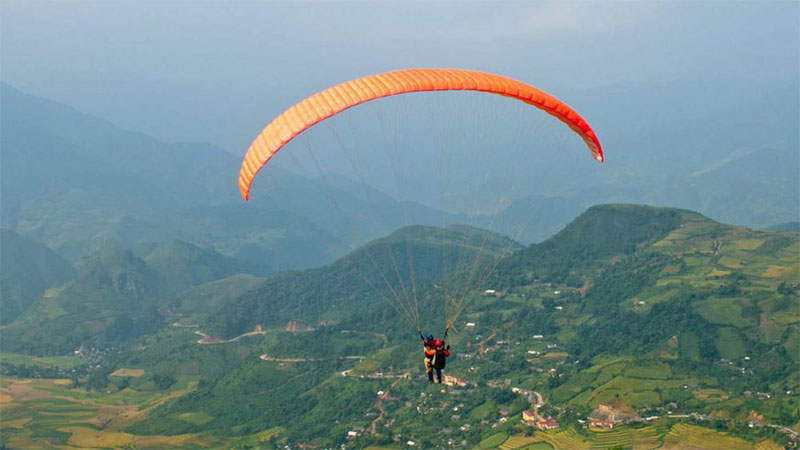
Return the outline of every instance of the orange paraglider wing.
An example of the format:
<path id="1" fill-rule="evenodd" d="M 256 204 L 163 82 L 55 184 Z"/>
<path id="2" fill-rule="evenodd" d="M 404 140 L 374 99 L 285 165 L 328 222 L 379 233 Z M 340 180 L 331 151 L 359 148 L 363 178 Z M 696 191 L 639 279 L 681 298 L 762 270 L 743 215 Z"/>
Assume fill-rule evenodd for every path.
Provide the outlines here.
<path id="1" fill-rule="evenodd" d="M 603 163 L 603 152 L 599 141 L 589 124 L 573 109 L 555 97 L 528 84 L 502 76 L 483 72 L 453 69 L 407 69 L 369 76 L 339 84 L 306 98 L 285 111 L 265 127 L 248 149 L 240 171 L 239 186 L 242 195 L 247 201 L 254 177 L 276 152 L 296 136 L 317 123 L 347 109 L 362 103 L 384 97 L 412 92 L 462 90 L 479 91 L 502 95 L 526 102 L 558 118 L 583 138 L 596 160 Z"/>

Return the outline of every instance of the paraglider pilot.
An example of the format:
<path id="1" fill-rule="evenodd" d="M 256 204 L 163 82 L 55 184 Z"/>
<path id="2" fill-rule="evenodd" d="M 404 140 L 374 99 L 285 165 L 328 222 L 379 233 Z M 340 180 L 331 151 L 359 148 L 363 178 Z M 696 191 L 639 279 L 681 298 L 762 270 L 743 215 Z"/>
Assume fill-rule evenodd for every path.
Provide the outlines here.
<path id="1" fill-rule="evenodd" d="M 423 343 L 425 359 L 424 360 L 425 369 L 428 376 L 429 383 L 433 383 L 434 379 L 434 369 L 436 372 L 436 382 L 441 384 L 442 380 L 441 370 L 445 368 L 446 358 L 450 356 L 450 346 L 445 344 L 443 340 L 439 339 L 434 339 L 434 336 L 430 334 L 424 338 L 421 332 L 419 333 Z"/>
<path id="2" fill-rule="evenodd" d="M 434 348 L 426 351 L 426 361 L 428 356 L 430 353 L 430 364 L 433 370 L 428 371 L 429 382 L 433 383 L 433 371 L 434 369 L 436 373 L 436 383 L 441 384 L 442 382 L 442 371 L 445 367 L 446 363 L 446 358 L 450 356 L 450 346 L 445 344 L 442 339 L 436 339 L 434 342 Z"/>

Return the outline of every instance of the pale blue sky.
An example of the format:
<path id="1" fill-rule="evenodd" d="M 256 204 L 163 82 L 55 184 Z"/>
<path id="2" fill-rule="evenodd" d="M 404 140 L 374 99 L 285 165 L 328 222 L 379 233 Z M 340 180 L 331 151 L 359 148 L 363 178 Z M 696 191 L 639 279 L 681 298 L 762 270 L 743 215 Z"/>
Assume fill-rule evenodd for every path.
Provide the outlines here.
<path id="1" fill-rule="evenodd" d="M 313 2 L 307 3 L 150 1 L 114 2 L 48 2 L 4 0 L 0 8 L 0 78 L 22 90 L 62 102 L 125 127 L 171 141 L 203 141 L 215 143 L 237 154 L 242 153 L 256 132 L 276 114 L 308 94 L 347 79 L 391 69 L 430 66 L 481 69 L 515 77 L 551 91 L 580 109 L 585 96 L 609 86 L 644 86 L 687 81 L 732 80 L 758 83 L 796 80 L 800 75 L 800 2 L 644 2 Z M 601 114 L 594 102 L 585 116 Z"/>

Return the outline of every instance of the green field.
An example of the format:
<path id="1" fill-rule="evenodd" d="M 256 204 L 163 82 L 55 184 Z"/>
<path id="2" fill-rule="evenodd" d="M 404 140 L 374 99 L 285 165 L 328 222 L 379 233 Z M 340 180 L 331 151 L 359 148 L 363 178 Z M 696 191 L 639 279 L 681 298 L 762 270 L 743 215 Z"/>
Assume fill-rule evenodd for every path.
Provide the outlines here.
<path id="1" fill-rule="evenodd" d="M 481 449 L 493 449 L 498 447 L 506 441 L 510 436 L 506 433 L 500 432 L 492 435 L 484 439 L 479 443 L 478 447 Z"/>
<path id="2" fill-rule="evenodd" d="M 39 357 L 20 354 L 7 352 L 0 352 L 0 363 L 6 363 L 14 365 L 23 365 L 43 367 L 73 368 L 88 364 L 85 360 L 75 356 L 59 356 Z"/>
<path id="3" fill-rule="evenodd" d="M 746 299 L 734 298 L 710 298 L 695 303 L 694 308 L 702 317 L 712 324 L 727 325 L 731 325 L 740 328 L 756 325 L 758 318 L 744 316 L 742 312 L 743 305 L 750 302 Z"/>

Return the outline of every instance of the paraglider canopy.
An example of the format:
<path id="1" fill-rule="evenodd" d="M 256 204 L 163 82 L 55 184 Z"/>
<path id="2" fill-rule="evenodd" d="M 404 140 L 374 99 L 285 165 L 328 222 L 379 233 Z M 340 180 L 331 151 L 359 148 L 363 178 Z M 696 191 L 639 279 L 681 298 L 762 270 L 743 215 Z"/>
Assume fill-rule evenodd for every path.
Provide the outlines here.
<path id="1" fill-rule="evenodd" d="M 604 160 L 601 144 L 590 125 L 574 110 L 556 97 L 520 81 L 494 74 L 469 70 L 432 68 L 399 70 L 365 77 L 339 84 L 306 98 L 285 111 L 266 126 L 249 147 L 240 170 L 239 185 L 241 195 L 248 201 L 252 182 L 255 176 L 277 151 L 296 136 L 317 123 L 356 105 L 383 97 L 415 92 L 464 90 L 484 92 L 501 95 L 522 101 L 542 110 L 564 122 L 583 139 L 596 160 L 600 162 Z"/>

